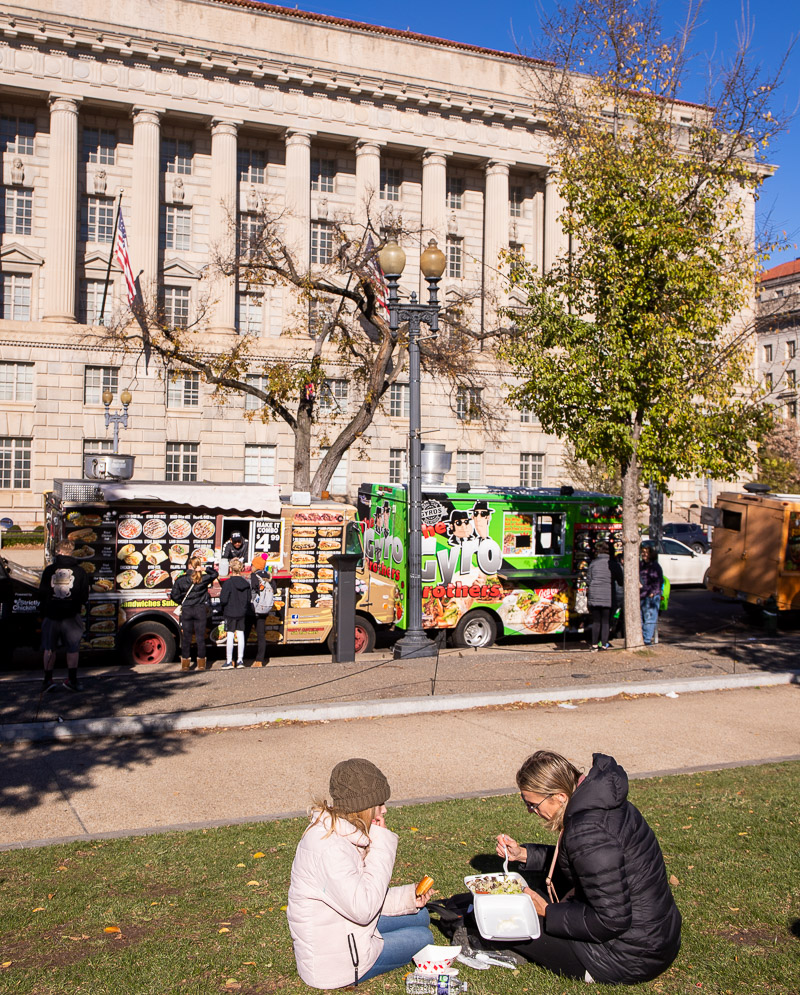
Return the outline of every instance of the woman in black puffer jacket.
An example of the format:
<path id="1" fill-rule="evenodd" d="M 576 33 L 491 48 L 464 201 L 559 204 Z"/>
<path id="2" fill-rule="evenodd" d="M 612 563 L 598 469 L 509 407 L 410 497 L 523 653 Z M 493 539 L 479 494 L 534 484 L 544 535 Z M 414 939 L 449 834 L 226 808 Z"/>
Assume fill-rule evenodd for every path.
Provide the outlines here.
<path id="1" fill-rule="evenodd" d="M 513 947 L 527 958 L 565 976 L 608 983 L 634 984 L 657 978 L 674 960 L 680 947 L 681 918 L 669 887 L 663 857 L 654 833 L 636 807 L 627 800 L 628 780 L 625 770 L 610 756 L 595 753 L 591 770 L 585 778 L 564 756 L 541 750 L 527 759 L 516 775 L 523 803 L 561 835 L 555 847 L 542 844 L 520 845 L 505 833 L 498 836 L 497 853 L 524 863 L 524 871 L 546 876 L 542 893 L 526 888 L 540 917 L 541 937 Z"/>
<path id="2" fill-rule="evenodd" d="M 187 571 L 175 580 L 170 596 L 172 601 L 181 605 L 181 669 L 185 672 L 191 669 L 191 641 L 194 633 L 197 647 L 197 670 L 206 670 L 206 648 L 205 637 L 208 615 L 211 605 L 209 588 L 219 575 L 217 570 L 211 565 L 206 566 L 204 560 L 193 556 L 187 566 Z"/>

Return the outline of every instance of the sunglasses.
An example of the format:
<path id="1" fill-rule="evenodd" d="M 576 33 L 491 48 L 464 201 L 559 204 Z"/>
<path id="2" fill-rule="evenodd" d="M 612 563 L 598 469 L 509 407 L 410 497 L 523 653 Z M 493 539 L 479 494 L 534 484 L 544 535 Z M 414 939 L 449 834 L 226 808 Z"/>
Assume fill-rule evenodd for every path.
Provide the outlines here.
<path id="1" fill-rule="evenodd" d="M 470 518 L 457 518 L 452 520 L 452 525 L 463 525 L 468 524 Z"/>
<path id="2" fill-rule="evenodd" d="M 541 801 L 537 803 L 533 803 L 526 801 L 524 798 L 523 801 L 529 813 L 532 813 L 538 815 L 540 814 L 539 809 L 542 804 L 547 800 L 553 796 L 553 794 L 547 794 Z"/>
<path id="3" fill-rule="evenodd" d="M 473 514 L 476 516 L 483 518 L 489 518 L 493 512 L 489 510 L 479 510 Z"/>

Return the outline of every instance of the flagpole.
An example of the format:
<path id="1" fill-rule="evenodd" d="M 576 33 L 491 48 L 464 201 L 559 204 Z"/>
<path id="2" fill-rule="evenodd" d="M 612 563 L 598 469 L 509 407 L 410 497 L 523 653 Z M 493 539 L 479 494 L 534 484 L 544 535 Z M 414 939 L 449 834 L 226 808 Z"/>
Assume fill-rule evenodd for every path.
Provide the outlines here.
<path id="1" fill-rule="evenodd" d="M 104 322 L 104 315 L 114 253 L 114 249 L 118 228 L 119 219 L 121 208 L 122 189 L 120 189 L 118 199 L 117 210 L 115 213 L 115 219 L 109 258 L 103 293 L 99 322 L 101 326 Z"/>

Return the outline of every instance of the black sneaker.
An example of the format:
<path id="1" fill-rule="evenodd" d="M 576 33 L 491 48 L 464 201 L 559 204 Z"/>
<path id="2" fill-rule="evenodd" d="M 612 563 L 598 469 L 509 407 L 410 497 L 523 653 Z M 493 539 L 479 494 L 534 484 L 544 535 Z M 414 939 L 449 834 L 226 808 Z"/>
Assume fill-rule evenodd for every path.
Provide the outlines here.
<path id="1" fill-rule="evenodd" d="M 71 692 L 82 692 L 84 689 L 83 685 L 76 681 L 72 681 L 68 679 L 63 679 L 62 686 Z"/>
<path id="2" fill-rule="evenodd" d="M 43 684 L 43 693 L 48 693 L 52 691 L 61 687 L 61 684 L 52 680 L 48 682 L 46 680 Z"/>

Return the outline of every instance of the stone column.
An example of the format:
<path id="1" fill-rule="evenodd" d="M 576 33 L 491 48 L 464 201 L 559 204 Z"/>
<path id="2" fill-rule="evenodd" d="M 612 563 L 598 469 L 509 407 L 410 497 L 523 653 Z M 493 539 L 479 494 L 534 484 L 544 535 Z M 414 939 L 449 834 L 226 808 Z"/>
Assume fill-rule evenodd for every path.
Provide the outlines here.
<path id="1" fill-rule="evenodd" d="M 380 211 L 379 199 L 380 195 L 380 144 L 370 140 L 358 140 L 356 144 L 356 194 L 354 216 L 357 223 L 365 224 L 370 216 L 376 222 Z"/>
<path id="2" fill-rule="evenodd" d="M 78 204 L 77 199 L 78 113 L 79 99 L 55 94 L 50 97 L 50 138 L 48 192 L 47 251 L 45 278 L 45 307 L 44 320 L 51 322 L 75 322 L 77 227 Z"/>
<path id="3" fill-rule="evenodd" d="M 543 269 L 546 274 L 551 270 L 560 250 L 563 239 L 563 233 L 558 218 L 563 209 L 563 202 L 558 192 L 556 183 L 557 175 L 554 170 L 548 170 L 545 182 L 544 207 L 544 230 Z"/>
<path id="4" fill-rule="evenodd" d="M 436 239 L 440 249 L 446 253 L 447 216 L 446 199 L 446 167 L 447 153 L 429 149 L 423 153 L 422 160 L 421 227 L 421 251 L 426 248 L 431 238 Z M 421 301 L 427 302 L 427 283 L 420 272 L 419 279 L 419 293 Z M 447 270 L 440 286 L 441 298 L 445 300 L 444 289 Z"/>
<path id="5" fill-rule="evenodd" d="M 502 302 L 500 298 L 505 281 L 501 277 L 499 255 L 501 249 L 508 246 L 509 218 L 509 175 L 510 163 L 498 160 L 489 160 L 485 170 L 484 227 L 483 252 L 483 288 L 487 315 Z"/>
<path id="6" fill-rule="evenodd" d="M 161 111 L 136 106 L 133 110 L 133 146 L 131 222 L 128 234 L 129 251 L 133 273 L 138 280 L 146 304 L 154 305 L 158 287 L 160 180 L 161 139 L 160 130 Z"/>
<path id="7" fill-rule="evenodd" d="M 531 261 L 536 267 L 537 274 L 542 276 L 544 261 L 543 257 L 544 247 L 544 190 L 539 188 L 534 190 L 533 201 L 533 256 Z"/>
<path id="8" fill-rule="evenodd" d="M 296 265 L 299 271 L 304 272 L 309 266 L 310 186 L 311 179 L 310 154 L 311 135 L 307 132 L 288 130 L 285 138 L 286 152 L 285 200 L 286 212 L 285 230 L 287 246 L 294 255 Z"/>
<path id="9" fill-rule="evenodd" d="M 224 268 L 231 266 L 234 262 L 237 215 L 237 190 L 238 186 L 237 167 L 237 123 L 223 120 L 213 120 L 211 131 L 211 186 L 210 209 L 210 246 Z M 214 303 L 211 317 L 210 332 L 236 333 L 236 302 L 237 288 L 235 275 L 225 276 L 220 273 L 215 279 L 213 294 Z"/>

